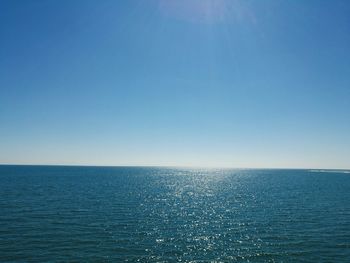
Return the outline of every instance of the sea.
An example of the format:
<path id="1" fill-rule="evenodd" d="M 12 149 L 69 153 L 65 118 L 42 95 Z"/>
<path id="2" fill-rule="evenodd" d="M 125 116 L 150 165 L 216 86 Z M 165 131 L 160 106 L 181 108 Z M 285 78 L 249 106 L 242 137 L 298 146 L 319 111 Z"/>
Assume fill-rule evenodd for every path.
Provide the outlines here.
<path id="1" fill-rule="evenodd" d="M 350 171 L 338 170 L 238 169 L 209 169 L 150 167 L 89 167 L 67 166 L 23 166 L 1 165 L 0 170 L 0 262 L 350 262 Z"/>

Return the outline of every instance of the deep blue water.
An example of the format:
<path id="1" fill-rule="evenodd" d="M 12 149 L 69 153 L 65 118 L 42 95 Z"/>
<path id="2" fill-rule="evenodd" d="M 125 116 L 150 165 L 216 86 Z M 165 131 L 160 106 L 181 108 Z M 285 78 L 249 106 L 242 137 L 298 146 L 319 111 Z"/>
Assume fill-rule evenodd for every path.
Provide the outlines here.
<path id="1" fill-rule="evenodd" d="M 350 262 L 350 173 L 298 170 L 207 170 L 159 168 L 23 166 L 0 166 L 0 261 L 39 262 L 49 261 L 130 262 L 321 262 Z"/>

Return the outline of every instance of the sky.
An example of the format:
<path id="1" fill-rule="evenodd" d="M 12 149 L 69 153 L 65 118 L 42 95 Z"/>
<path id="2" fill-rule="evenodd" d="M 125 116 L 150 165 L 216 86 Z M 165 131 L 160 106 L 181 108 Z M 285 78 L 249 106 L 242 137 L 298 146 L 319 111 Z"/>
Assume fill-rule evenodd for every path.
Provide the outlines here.
<path id="1" fill-rule="evenodd" d="M 0 0 L 0 164 L 124 165 L 177 166 L 204 166 L 250 168 L 329 168 L 350 169 L 350 1 L 280 0 L 132 0 L 128 1 L 54 0 Z"/>

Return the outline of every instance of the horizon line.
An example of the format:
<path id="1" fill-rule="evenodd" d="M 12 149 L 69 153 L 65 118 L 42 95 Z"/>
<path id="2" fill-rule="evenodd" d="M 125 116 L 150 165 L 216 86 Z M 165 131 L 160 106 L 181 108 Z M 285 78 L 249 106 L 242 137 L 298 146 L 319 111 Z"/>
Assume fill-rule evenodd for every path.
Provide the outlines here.
<path id="1" fill-rule="evenodd" d="M 293 168 L 289 167 L 245 167 L 223 166 L 208 166 L 186 165 L 108 165 L 86 164 L 40 164 L 32 163 L 28 164 L 24 163 L 0 163 L 0 166 L 50 166 L 73 167 L 96 167 L 125 168 L 160 168 L 193 169 L 221 169 L 230 170 L 228 169 L 237 170 L 268 170 L 330 170 L 349 171 L 350 168 L 326 168 L 304 167 Z"/>

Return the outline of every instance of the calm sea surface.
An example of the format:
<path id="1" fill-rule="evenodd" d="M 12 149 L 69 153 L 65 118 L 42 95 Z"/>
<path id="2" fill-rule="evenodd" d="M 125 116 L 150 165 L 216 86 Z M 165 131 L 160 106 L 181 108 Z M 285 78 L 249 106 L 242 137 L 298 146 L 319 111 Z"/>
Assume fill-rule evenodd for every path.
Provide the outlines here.
<path id="1" fill-rule="evenodd" d="M 295 262 L 350 262 L 350 174 L 339 171 L 277 170 L 209 170 L 193 169 L 105 167 L 0 166 L 0 262 L 86 261 L 91 262 Z"/>

